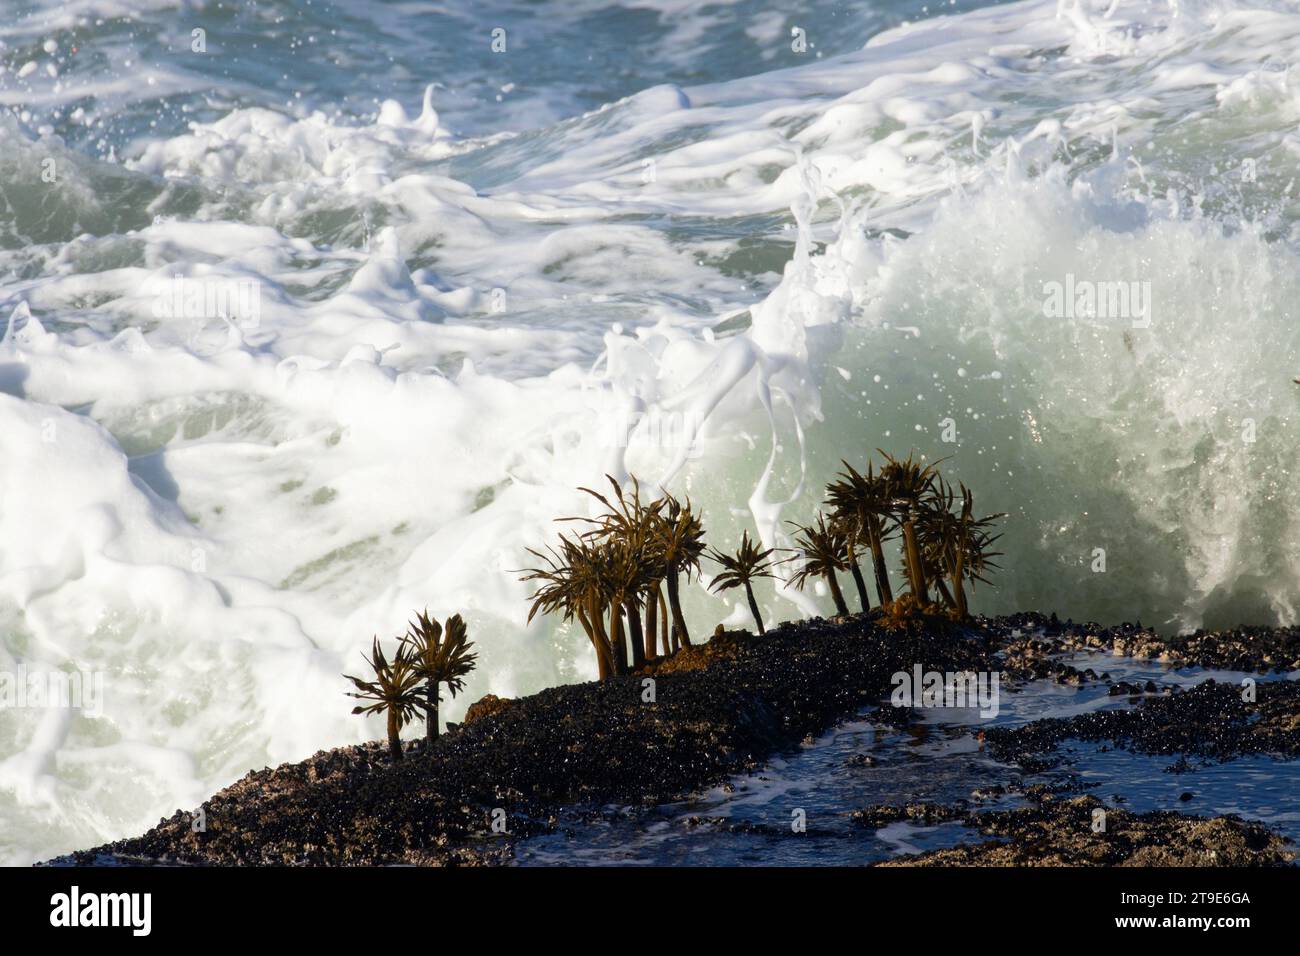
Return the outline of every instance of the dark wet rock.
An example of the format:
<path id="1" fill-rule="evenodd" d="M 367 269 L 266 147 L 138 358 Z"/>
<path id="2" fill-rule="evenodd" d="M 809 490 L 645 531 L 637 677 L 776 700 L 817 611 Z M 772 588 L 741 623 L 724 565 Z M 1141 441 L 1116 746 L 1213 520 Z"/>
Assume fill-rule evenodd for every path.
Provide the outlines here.
<path id="1" fill-rule="evenodd" d="M 454 733 L 442 735 L 426 753 L 419 742 L 406 743 L 407 759 L 393 765 L 382 742 L 321 752 L 301 762 L 253 772 L 205 801 L 206 831 L 193 832 L 191 811 L 179 811 L 143 835 L 62 858 L 61 862 L 317 865 L 362 864 L 474 864 L 507 862 L 515 840 L 558 830 L 557 820 L 586 812 L 606 816 L 610 807 L 642 808 L 684 797 L 758 769 L 767 758 L 852 715 L 875 708 L 874 719 L 901 729 L 915 718 L 911 709 L 887 706 L 892 674 L 920 664 L 925 670 L 998 670 L 1070 681 L 1110 678 L 1050 661 L 1067 644 L 1148 648 L 1155 636 L 1132 625 L 1109 629 L 1024 614 L 980 621 L 970 628 L 890 633 L 861 618 L 784 623 L 764 637 L 728 631 L 624 679 L 552 688 L 513 701 L 483 699 Z M 1294 755 L 1300 743 L 1295 691 L 1260 682 L 1257 703 L 1246 705 L 1233 685 L 1148 698 L 1135 710 L 1036 723 L 1012 732 L 989 730 L 990 749 L 1035 773 L 1060 761 L 1046 752 L 1067 736 L 1081 736 L 1161 753 L 1193 752 L 1221 759 L 1245 751 Z M 1270 659 L 1284 660 L 1288 634 L 1261 637 Z M 901 810 L 902 818 L 949 819 L 950 810 Z M 656 680 L 655 703 L 643 702 L 643 681 L 649 675 Z M 1054 791 L 1027 788 L 1027 799 L 1046 799 Z M 1005 649 L 1025 644 L 1009 666 Z"/>
<path id="2" fill-rule="evenodd" d="M 870 721 L 896 730 L 903 730 L 915 722 L 916 716 L 914 707 L 897 707 L 885 705 L 870 710 L 867 716 Z"/>
<path id="3" fill-rule="evenodd" d="M 1016 759 L 1018 766 L 1028 774 L 1041 774 L 1058 767 L 1062 762 L 1062 758 L 1053 756 L 1049 757 L 1035 757 L 1029 754 L 1021 754 Z"/>
<path id="4" fill-rule="evenodd" d="M 1185 815 L 1172 811 L 1155 811 L 1139 814 L 1104 805 L 1094 797 L 1082 796 L 1063 800 L 1045 800 L 1034 806 L 1010 810 L 988 810 L 965 814 L 963 822 L 995 840 L 895 858 L 877 865 L 893 866 L 1279 866 L 1291 863 L 1296 855 L 1290 841 L 1259 823 L 1245 821 L 1234 815 L 1211 818 Z"/>
<path id="5" fill-rule="evenodd" d="M 1132 698 L 1140 697 L 1148 694 L 1161 693 L 1168 693 L 1177 689 L 1176 685 L 1172 688 L 1168 686 L 1162 688 L 1149 680 L 1143 684 L 1120 681 L 1109 685 L 1109 696 L 1126 696 Z"/>
<path id="6" fill-rule="evenodd" d="M 761 637 L 727 632 L 640 674 L 604 682 L 550 688 L 466 721 L 456 733 L 440 736 L 428 754 L 408 743 L 407 759 L 393 765 L 380 742 L 322 752 L 301 762 L 251 773 L 205 802 L 206 832 L 193 832 L 190 812 L 179 811 L 145 834 L 64 858 L 72 862 L 95 860 L 98 854 L 188 863 L 323 865 L 354 864 L 467 864 L 508 860 L 512 841 L 554 830 L 557 810 L 574 806 L 647 805 L 678 799 L 758 768 L 766 758 L 889 696 L 891 674 L 917 664 L 940 670 L 978 669 L 988 661 L 982 640 L 955 627 L 934 633 L 889 634 L 862 620 L 838 622 L 814 620 Z M 655 703 L 643 703 L 642 680 L 649 673 L 657 680 Z"/>
<path id="7" fill-rule="evenodd" d="M 1067 774 L 1058 779 L 1043 783 L 1036 783 L 1026 787 L 1021 784 L 1014 784 L 1009 788 L 1009 792 L 1022 795 L 1030 802 L 1038 803 L 1056 798 L 1062 795 L 1075 795 L 1095 786 L 1091 783 L 1085 783 L 1077 774 Z"/>
<path id="8" fill-rule="evenodd" d="M 962 803 L 948 805 L 929 803 L 916 803 L 901 806 L 881 805 L 863 808 L 853 812 L 850 817 L 855 823 L 864 827 L 877 829 L 898 822 L 913 822 L 927 826 L 955 820 L 966 820 L 969 809 Z"/>
<path id="9" fill-rule="evenodd" d="M 1068 718 L 1047 718 L 1016 728 L 990 728 L 985 735 L 987 749 L 995 758 L 1012 761 L 1037 773 L 1047 754 L 1068 739 L 1109 743 L 1118 748 L 1145 754 L 1184 754 L 1224 761 L 1246 754 L 1268 754 L 1289 758 L 1300 755 L 1300 681 L 1264 681 L 1254 686 L 1255 701 L 1246 700 L 1242 685 L 1208 680 L 1183 693 L 1146 698 L 1134 709 L 1097 711 Z"/>
<path id="10" fill-rule="evenodd" d="M 1079 686 L 1098 680 L 1110 681 L 1109 674 L 1097 674 L 1091 667 L 1081 670 L 1055 658 L 1062 652 L 1057 642 L 1039 637 L 1026 635 L 1013 628 L 1011 633 L 1005 636 L 1001 662 L 1001 679 L 1025 682 L 1041 679 L 1052 679 L 1058 683 Z"/>
<path id="11" fill-rule="evenodd" d="M 1013 642 L 1023 635 L 1038 632 L 1058 650 L 1108 650 L 1117 655 L 1161 661 L 1176 667 L 1199 667 L 1261 673 L 1300 670 L 1300 627 L 1240 627 L 1207 632 L 1200 629 L 1191 635 L 1161 635 L 1137 622 L 1108 627 L 1093 623 L 1060 623 L 1053 614 L 1050 618 L 1036 613 L 1023 613 L 987 622 L 1000 630 L 1004 642 Z"/>

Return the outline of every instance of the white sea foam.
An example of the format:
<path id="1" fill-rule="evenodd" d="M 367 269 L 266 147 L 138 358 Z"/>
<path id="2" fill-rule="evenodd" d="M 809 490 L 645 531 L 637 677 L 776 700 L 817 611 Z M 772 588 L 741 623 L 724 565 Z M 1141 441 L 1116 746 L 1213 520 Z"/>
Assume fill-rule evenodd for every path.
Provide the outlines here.
<path id="1" fill-rule="evenodd" d="M 74 668 L 104 674 L 103 717 L 42 708 L 0 711 L 0 857 L 18 862 L 137 831 L 249 770 L 381 733 L 349 713 L 341 673 L 356 671 L 372 634 L 391 637 L 416 609 L 467 615 L 482 663 L 445 716 L 487 691 L 508 696 L 595 674 L 584 640 L 548 619 L 526 624 L 525 548 L 550 541 L 555 519 L 588 506 L 577 486 L 628 473 L 691 495 L 720 546 L 747 529 L 783 544 L 785 519 L 808 517 L 840 458 L 916 448 L 974 487 L 983 508 L 1008 511 L 1000 589 L 976 594 L 979 610 L 1033 608 L 1176 627 L 1254 620 L 1295 621 L 1300 588 L 1297 266 L 1295 242 L 1296 82 L 1284 67 L 1300 55 L 1300 17 L 1284 2 L 1031 0 L 918 23 L 879 35 L 862 51 L 692 89 L 667 84 L 524 134 L 457 139 L 442 123 L 435 87 L 419 108 L 381 102 L 371 122 L 245 106 L 171 136 L 142 136 L 113 164 L 42 134 L 40 118 L 0 118 L 0 322 L 0 667 Z M 1044 316 L 1044 285 L 1066 278 L 1151 283 L 1151 323 Z M 158 313 L 158 288 L 179 276 L 186 283 L 257 281 L 258 321 Z M 748 613 L 693 585 L 686 613 L 701 632 Z M 759 600 L 775 620 L 828 610 L 826 596 L 764 589 Z M 65 188 L 30 186 L 53 156 Z M 960 440 L 940 441 L 949 418 Z"/>

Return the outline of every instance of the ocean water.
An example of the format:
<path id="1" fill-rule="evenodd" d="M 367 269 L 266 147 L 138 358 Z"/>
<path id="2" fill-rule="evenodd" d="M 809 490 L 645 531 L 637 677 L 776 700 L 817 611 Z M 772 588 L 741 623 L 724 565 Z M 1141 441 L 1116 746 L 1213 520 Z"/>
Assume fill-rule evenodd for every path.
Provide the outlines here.
<path id="1" fill-rule="evenodd" d="M 224 3 L 176 0 L 7 0 L 0 32 L 0 676 L 87 675 L 88 707 L 0 707 L 0 862 L 22 863 L 141 830 L 248 771 L 382 734 L 349 712 L 342 672 L 356 672 L 372 635 L 396 635 L 416 609 L 465 614 L 482 661 L 446 718 L 486 691 L 511 696 L 596 675 L 585 639 L 553 620 L 526 621 L 528 588 L 514 572 L 557 531 L 553 519 L 588 507 L 577 486 L 630 475 L 687 494 L 703 509 L 711 543 L 729 546 L 746 530 L 783 544 L 787 518 L 807 519 L 842 457 L 859 464 L 877 448 L 926 455 L 975 489 L 980 509 L 1008 512 L 999 585 L 974 596 L 978 611 L 1032 608 L 1106 621 L 1135 618 L 1171 630 L 1245 622 L 1295 622 L 1300 604 L 1300 258 L 1297 247 L 1300 11 L 1288 0 L 1026 0 L 1019 2 L 682 3 Z M 684 601 L 695 630 L 747 622 L 747 610 L 692 584 Z M 828 598 L 771 585 L 758 598 L 774 621 L 828 611 Z"/>

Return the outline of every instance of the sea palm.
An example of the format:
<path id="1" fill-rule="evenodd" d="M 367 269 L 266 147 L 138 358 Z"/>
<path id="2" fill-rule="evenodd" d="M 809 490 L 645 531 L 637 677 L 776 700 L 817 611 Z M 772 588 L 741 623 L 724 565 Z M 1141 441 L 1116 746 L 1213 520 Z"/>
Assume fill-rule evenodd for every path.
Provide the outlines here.
<path id="1" fill-rule="evenodd" d="M 605 608 L 600 556 L 596 546 L 580 538 L 569 538 L 561 535 L 558 550 L 549 547 L 546 552 L 528 549 L 531 554 L 542 562 L 542 566 L 525 570 L 522 581 L 534 580 L 542 582 L 534 593 L 528 622 L 538 613 L 561 613 L 565 622 L 577 618 L 591 642 L 597 656 L 599 679 L 604 680 L 615 674 L 614 653 L 604 624 Z"/>
<path id="2" fill-rule="evenodd" d="M 690 646 L 690 640 L 679 598 L 678 576 L 684 574 L 688 582 L 693 573 L 700 573 L 700 559 L 705 551 L 704 536 L 701 518 L 693 511 L 689 498 L 684 504 L 666 491 L 658 506 L 651 514 L 650 529 L 657 559 L 661 563 L 662 579 L 666 582 L 672 621 L 674 650 L 681 645 Z"/>
<path id="3" fill-rule="evenodd" d="M 640 603 L 650 578 L 650 567 L 645 563 L 640 537 L 628 538 L 612 538 L 601 542 L 596 548 L 596 565 L 601 597 L 609 615 L 609 640 L 613 651 L 615 674 L 628 673 L 629 665 L 624 629 L 625 615 L 633 652 L 631 666 L 636 667 L 643 663 L 643 638 L 639 617 Z"/>
<path id="4" fill-rule="evenodd" d="M 954 512 L 953 507 L 957 497 L 952 488 L 937 478 L 934 491 L 921 512 L 918 527 L 923 561 L 935 570 L 935 580 L 943 597 L 957 618 L 964 619 L 968 616 L 965 583 L 978 581 L 989 583 L 984 574 L 998 566 L 991 559 L 999 554 L 987 550 L 1001 536 L 992 534 L 993 525 L 1006 515 L 997 514 L 974 520 L 972 493 L 964 484 L 960 485 L 961 507 Z M 951 585 L 951 592 L 943 583 L 943 575 L 947 576 Z"/>
<path id="5" fill-rule="evenodd" d="M 927 583 L 932 583 L 947 606 L 959 617 L 964 617 L 964 594 L 959 584 L 950 589 L 944 578 L 950 579 L 960 533 L 961 517 L 952 511 L 954 496 L 952 489 L 942 479 L 937 478 L 933 492 L 925 501 L 917 516 L 916 529 L 920 554 Z M 906 551 L 904 555 L 904 568 L 910 580 L 911 574 Z"/>
<path id="6" fill-rule="evenodd" d="M 908 572 L 910 589 L 922 605 L 928 603 L 928 591 L 924 564 L 917 535 L 916 526 L 928 498 L 933 494 L 936 475 L 935 464 L 923 465 L 910 455 L 904 460 L 897 459 L 880 450 L 886 462 L 881 469 L 881 478 L 885 484 L 888 499 L 896 521 L 902 529 L 905 552 L 905 566 Z"/>
<path id="7" fill-rule="evenodd" d="M 612 476 L 606 476 L 614 493 L 603 494 L 589 488 L 580 488 L 605 507 L 604 513 L 594 518 L 585 517 L 564 519 L 584 522 L 595 526 L 582 534 L 586 540 L 621 542 L 641 566 L 638 572 L 639 585 L 629 596 L 624 609 L 633 641 L 633 666 L 655 656 L 657 648 L 656 633 L 662 599 L 660 585 L 666 585 L 672 628 L 672 650 L 691 643 L 680 602 L 679 579 L 684 574 L 688 580 L 700 570 L 700 559 L 704 551 L 703 527 L 689 500 L 683 503 L 665 490 L 662 497 L 649 503 L 642 503 L 638 479 L 632 478 L 632 492 L 626 492 Z M 643 606 L 646 618 L 644 632 L 637 613 Z M 671 650 L 665 637 L 665 652 Z"/>
<path id="8" fill-rule="evenodd" d="M 1001 556 L 1001 552 L 991 551 L 991 547 L 1002 535 L 993 533 L 995 523 L 1006 517 L 1006 513 L 997 513 L 975 520 L 970 516 L 971 502 L 971 492 L 963 486 L 963 505 L 961 534 L 959 538 L 953 573 L 956 580 L 992 584 L 985 575 L 1001 567 L 991 559 Z M 964 609 L 964 590 L 960 597 Z"/>
<path id="9" fill-rule="evenodd" d="M 431 746 L 439 733 L 439 721 L 440 685 L 445 683 L 453 697 L 463 688 L 465 676 L 476 667 L 477 655 L 468 651 L 473 645 L 467 639 L 467 628 L 460 615 L 456 614 L 447 619 L 445 629 L 437 621 L 429 618 L 427 609 L 412 622 L 402 642 L 415 664 L 416 673 L 424 683 L 426 727 L 426 747 Z"/>
<path id="10" fill-rule="evenodd" d="M 765 634 L 765 627 L 752 588 L 752 581 L 761 578 L 773 578 L 772 568 L 778 563 L 770 560 L 771 556 L 777 552 L 776 548 L 761 549 L 749 539 L 747 530 L 742 533 L 742 540 L 734 555 L 712 550 L 707 556 L 722 566 L 724 570 L 713 578 L 709 589 L 719 592 L 742 585 L 759 634 Z"/>
<path id="11" fill-rule="evenodd" d="M 824 515 L 819 513 L 814 524 L 807 526 L 799 526 L 794 523 L 797 530 L 796 543 L 803 556 L 802 566 L 790 579 L 790 583 L 802 590 L 810 578 L 820 576 L 826 580 L 835 604 L 837 614 L 843 616 L 849 613 L 835 572 L 848 570 L 849 553 L 845 533 L 833 524 L 828 525 Z"/>
<path id="12" fill-rule="evenodd" d="M 370 703 L 353 707 L 352 714 L 386 713 L 389 749 L 394 761 L 402 759 L 403 754 L 400 741 L 400 729 L 415 717 L 420 707 L 419 687 L 421 680 L 413 660 L 401 645 L 391 663 L 384 655 L 376 636 L 373 641 L 372 655 L 366 659 L 375 675 L 375 680 L 369 681 L 350 675 L 343 675 L 358 688 L 347 695 Z"/>
<path id="13" fill-rule="evenodd" d="M 639 481 L 633 476 L 631 494 L 627 493 L 612 476 L 606 475 L 614 493 L 608 496 L 589 488 L 580 489 L 605 506 L 605 512 L 595 517 L 572 517 L 561 520 L 582 522 L 595 526 L 582 534 L 583 539 L 602 545 L 617 543 L 617 548 L 599 547 L 598 551 L 603 559 L 605 585 L 614 591 L 609 597 L 617 600 L 616 611 L 621 616 L 625 615 L 632 652 L 632 668 L 640 667 L 653 652 L 642 629 L 640 614 L 642 605 L 657 607 L 658 569 L 663 563 L 658 554 L 658 544 L 650 523 L 663 505 L 662 500 L 646 505 L 641 501 Z M 616 624 L 611 620 L 610 632 L 617 669 L 621 672 L 627 668 L 619 663 L 626 660 L 627 654 L 622 619 Z"/>
<path id="14" fill-rule="evenodd" d="M 878 600 L 882 606 L 894 600 L 883 547 L 895 530 L 890 494 L 884 479 L 874 471 L 874 463 L 868 462 L 865 474 L 859 472 L 846 462 L 842 462 L 845 469 L 838 480 L 827 486 L 827 499 L 834 521 L 841 526 L 849 537 L 851 552 L 862 542 L 869 548 L 872 556 Z M 863 610 L 868 609 L 864 599 Z"/>
<path id="15" fill-rule="evenodd" d="M 867 541 L 860 524 L 855 520 L 843 520 L 832 514 L 831 521 L 833 530 L 844 537 L 846 549 L 846 565 L 853 579 L 861 610 L 864 614 L 871 609 L 867 586 L 859 564 L 858 551 Z"/>

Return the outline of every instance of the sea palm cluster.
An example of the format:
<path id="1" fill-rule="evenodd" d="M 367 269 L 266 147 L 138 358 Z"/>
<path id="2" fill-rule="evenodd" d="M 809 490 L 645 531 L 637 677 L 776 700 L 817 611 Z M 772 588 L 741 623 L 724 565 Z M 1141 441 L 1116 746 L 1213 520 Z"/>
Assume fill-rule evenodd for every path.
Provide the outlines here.
<path id="1" fill-rule="evenodd" d="M 827 509 L 806 526 L 792 523 L 795 548 L 786 557 L 776 557 L 784 549 L 759 547 L 745 531 L 736 552 L 706 549 L 702 521 L 691 505 L 667 493 L 646 502 L 635 479 L 627 490 L 611 477 L 609 494 L 583 488 L 603 509 L 598 516 L 560 519 L 585 525 L 583 530 L 560 535 L 558 543 L 545 551 L 529 550 L 542 564 L 524 571 L 523 580 L 538 582 L 528 620 L 540 613 L 559 614 L 565 621 L 578 621 L 594 648 L 601 680 L 628 673 L 691 644 L 679 601 L 679 581 L 700 573 L 702 556 L 718 564 L 721 570 L 710 582 L 711 590 L 743 589 L 758 633 L 766 631 L 752 587 L 756 580 L 776 577 L 777 566 L 794 561 L 788 584 L 801 589 L 810 581 L 824 580 L 839 616 L 850 613 L 838 575 L 851 574 L 862 613 L 873 611 L 860 561 L 870 555 L 880 611 L 890 622 L 942 611 L 959 620 L 968 617 L 967 587 L 996 569 L 993 526 L 1002 515 L 974 518 L 971 490 L 960 484 L 956 490 L 941 477 L 935 465 L 882 453 L 883 465 L 868 464 L 862 472 L 844 462 L 844 472 L 827 487 Z M 899 541 L 906 592 L 895 600 L 886 557 L 886 544 Z"/>
<path id="2" fill-rule="evenodd" d="M 986 573 L 997 568 L 991 548 L 1000 536 L 992 531 L 1003 513 L 974 518 L 972 492 L 962 483 L 955 489 L 939 475 L 937 464 L 924 465 L 912 456 L 900 460 L 880 450 L 884 462 L 878 471 L 872 462 L 862 472 L 843 461 L 844 471 L 827 488 L 828 519 L 819 514 L 816 526 L 800 529 L 813 572 L 826 578 L 840 614 L 848 611 L 834 579 L 835 570 L 852 572 L 863 612 L 870 610 L 869 597 L 857 563 L 858 553 L 871 554 L 879 604 L 884 610 L 897 612 L 883 544 L 895 538 L 901 538 L 902 569 L 911 607 L 923 610 L 934 603 L 930 589 L 952 616 L 964 620 L 968 615 L 966 584 L 988 583 Z"/>
<path id="3" fill-rule="evenodd" d="M 426 609 L 411 622 L 405 635 L 400 638 L 395 656 L 390 661 L 384 654 L 377 637 L 373 638 L 372 655 L 365 658 L 375 676 L 372 681 L 345 674 L 357 689 L 348 695 L 366 702 L 353 708 L 353 714 L 386 713 L 389 751 L 395 761 L 403 756 L 400 739 L 400 730 L 423 712 L 426 724 L 426 748 L 439 735 L 438 706 L 440 702 L 440 685 L 446 684 L 453 697 L 463 688 L 465 676 L 476 667 L 477 655 L 471 652 L 467 628 L 459 613 L 447 619 L 445 626 L 430 618 Z"/>
<path id="4" fill-rule="evenodd" d="M 745 532 L 734 553 L 705 548 L 703 521 L 691 504 L 665 491 L 646 501 L 635 478 L 628 489 L 609 476 L 610 492 L 582 488 L 601 508 L 595 516 L 559 519 L 577 526 L 544 551 L 528 549 L 540 564 L 521 572 L 523 580 L 537 582 L 528 620 L 540 613 L 560 615 L 567 622 L 577 621 L 592 644 L 601 680 L 633 672 L 692 644 L 680 603 L 680 584 L 702 573 L 701 560 L 706 557 L 721 568 L 709 583 L 712 591 L 743 589 L 758 634 L 766 631 L 752 585 L 762 578 L 776 578 L 780 565 L 793 563 L 786 584 L 802 590 L 810 581 L 823 580 L 840 616 L 851 613 L 838 575 L 851 574 L 861 611 L 891 629 L 943 613 L 959 621 L 969 617 L 967 588 L 997 569 L 994 526 L 1004 515 L 974 516 L 972 492 L 962 483 L 955 488 L 940 476 L 936 463 L 896 458 L 881 450 L 882 464 L 869 462 L 861 472 L 844 461 L 844 471 L 826 488 L 825 507 L 808 525 L 793 524 L 794 549 L 764 548 Z M 416 615 L 390 661 L 375 638 L 368 663 L 375 676 L 371 681 L 346 675 L 356 688 L 350 695 L 363 701 L 353 713 L 386 713 L 390 749 L 395 760 L 401 758 L 400 729 L 423 713 L 429 745 L 437 735 L 441 684 L 456 695 L 476 662 L 463 620 L 456 614 L 441 625 L 426 612 Z M 897 541 L 905 591 L 895 598 L 885 546 Z M 873 609 L 861 561 L 869 559 L 878 603 Z"/>
<path id="5" fill-rule="evenodd" d="M 634 479 L 630 494 L 609 477 L 612 493 L 607 495 L 591 489 L 581 488 L 605 509 L 598 517 L 561 519 L 586 525 L 583 530 L 560 536 L 558 544 L 544 551 L 529 550 L 542 564 L 525 572 L 523 579 L 540 582 L 532 599 L 529 621 L 538 613 L 560 613 L 565 621 L 577 620 L 594 647 L 601 679 L 628 673 L 661 656 L 666 656 L 691 643 L 680 602 L 680 580 L 698 574 L 704 549 L 702 525 L 689 500 L 684 502 L 665 492 L 650 502 L 643 501 L 639 484 Z"/>

